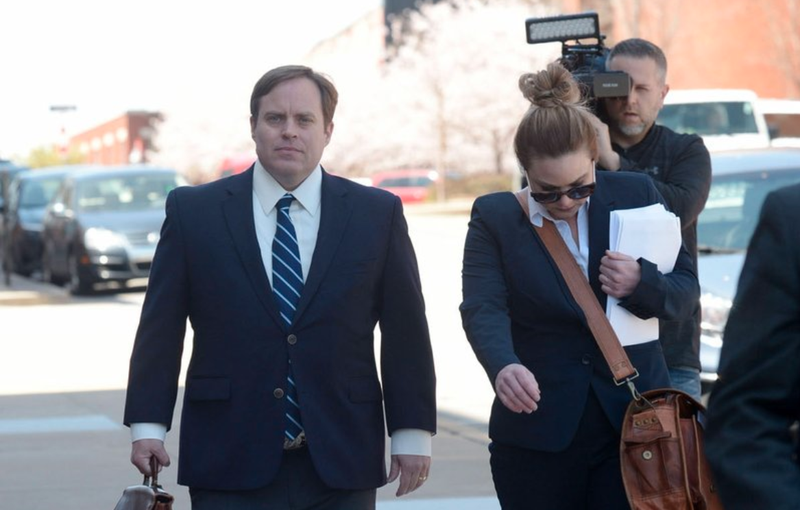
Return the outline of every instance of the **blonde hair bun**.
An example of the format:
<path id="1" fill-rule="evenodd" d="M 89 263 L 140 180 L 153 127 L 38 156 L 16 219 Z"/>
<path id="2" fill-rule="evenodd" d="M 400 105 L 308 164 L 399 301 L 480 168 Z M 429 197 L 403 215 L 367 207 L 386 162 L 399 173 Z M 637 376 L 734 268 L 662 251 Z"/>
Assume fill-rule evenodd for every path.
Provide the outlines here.
<path id="1" fill-rule="evenodd" d="M 544 70 L 534 73 L 527 73 L 522 75 L 519 80 L 519 87 L 525 97 L 534 106 L 542 108 L 550 108 L 571 105 L 581 105 L 582 101 L 579 86 L 569 71 L 560 64 L 551 62 Z"/>

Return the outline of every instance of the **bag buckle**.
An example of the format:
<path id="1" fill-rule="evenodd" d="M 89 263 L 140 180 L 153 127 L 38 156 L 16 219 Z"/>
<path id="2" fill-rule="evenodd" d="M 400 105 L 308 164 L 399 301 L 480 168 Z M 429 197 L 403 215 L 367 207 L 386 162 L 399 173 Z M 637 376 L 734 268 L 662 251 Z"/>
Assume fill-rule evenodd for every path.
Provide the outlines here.
<path id="1" fill-rule="evenodd" d="M 631 375 L 620 381 L 614 380 L 615 385 L 618 386 L 627 385 L 630 392 L 634 400 L 638 402 L 643 398 L 634 385 L 633 380 L 639 377 L 639 373 L 637 369 L 634 368 L 634 373 Z"/>

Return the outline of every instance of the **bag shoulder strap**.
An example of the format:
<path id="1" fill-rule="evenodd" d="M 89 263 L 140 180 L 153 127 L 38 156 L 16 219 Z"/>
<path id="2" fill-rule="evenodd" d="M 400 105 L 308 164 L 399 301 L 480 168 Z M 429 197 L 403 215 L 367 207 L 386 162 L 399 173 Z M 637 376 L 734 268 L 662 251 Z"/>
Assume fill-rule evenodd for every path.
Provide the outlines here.
<path id="1" fill-rule="evenodd" d="M 543 227 L 538 227 L 530 223 L 530 213 L 527 200 L 528 187 L 515 193 L 517 199 L 531 226 L 542 241 L 561 272 L 573 297 L 586 315 L 589 327 L 613 375 L 616 384 L 621 385 L 627 383 L 632 386 L 632 380 L 638 377 L 638 373 L 632 365 L 614 330 L 590 286 L 588 281 L 552 222 L 543 218 Z"/>

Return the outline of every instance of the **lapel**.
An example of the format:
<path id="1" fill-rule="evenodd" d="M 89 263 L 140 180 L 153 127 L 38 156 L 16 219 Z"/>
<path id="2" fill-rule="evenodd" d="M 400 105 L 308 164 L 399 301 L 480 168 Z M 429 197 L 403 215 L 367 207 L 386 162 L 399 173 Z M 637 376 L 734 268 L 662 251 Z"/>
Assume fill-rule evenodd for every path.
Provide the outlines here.
<path id="1" fill-rule="evenodd" d="M 341 242 L 344 233 L 352 210 L 352 205 L 347 195 L 347 191 L 340 181 L 326 173 L 323 168 L 321 195 L 321 216 L 317 240 L 309 272 L 295 314 L 294 323 L 298 324 L 304 312 L 318 290 L 332 262 Z"/>
<path id="2" fill-rule="evenodd" d="M 597 171 L 597 177 L 598 185 L 596 191 L 591 197 L 588 216 L 589 230 L 589 276 L 590 284 L 602 307 L 605 311 L 607 296 L 602 292 L 599 280 L 599 271 L 600 261 L 609 246 L 609 222 L 610 212 L 615 204 L 615 200 L 609 191 L 610 183 L 605 182 L 603 172 Z"/>
<path id="3" fill-rule="evenodd" d="M 587 319 L 584 312 L 573 295 L 567 283 L 565 278 L 550 251 L 545 243 L 530 221 L 529 215 L 526 207 L 523 207 L 521 213 L 520 220 L 531 239 L 538 245 L 545 262 L 548 263 L 553 272 L 563 296 L 567 303 L 582 321 L 588 325 Z M 525 188 L 523 195 L 526 201 L 529 188 Z M 519 201 L 516 197 L 514 201 Z M 590 259 L 591 257 L 591 248 L 590 250 Z"/>
<path id="4" fill-rule="evenodd" d="M 240 261 L 245 268 L 255 292 L 264 307 L 278 324 L 282 324 L 272 293 L 268 278 L 265 271 L 256 234 L 253 209 L 253 175 L 254 169 L 252 165 L 247 171 L 228 180 L 227 196 L 222 205 L 228 231 L 236 248 Z"/>

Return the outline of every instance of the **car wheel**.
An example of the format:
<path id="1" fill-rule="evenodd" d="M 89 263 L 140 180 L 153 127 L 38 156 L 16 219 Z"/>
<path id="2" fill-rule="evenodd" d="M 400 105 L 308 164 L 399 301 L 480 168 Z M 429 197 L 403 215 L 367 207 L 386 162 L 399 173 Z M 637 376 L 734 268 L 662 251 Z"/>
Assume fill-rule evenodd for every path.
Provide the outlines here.
<path id="1" fill-rule="evenodd" d="M 89 282 L 82 278 L 77 258 L 74 254 L 70 254 L 68 259 L 69 273 L 69 292 L 73 295 L 87 295 L 93 293 L 93 285 Z"/>
<path id="2" fill-rule="evenodd" d="M 12 259 L 13 265 L 13 269 L 15 273 L 21 276 L 26 277 L 30 277 L 33 272 L 29 264 L 25 264 L 25 263 L 21 256 L 18 260 L 16 257 Z"/>
<path id="3" fill-rule="evenodd" d="M 32 272 L 33 271 L 27 268 L 19 269 L 15 268 L 15 272 L 19 275 L 26 278 L 31 276 Z"/>
<path id="4" fill-rule="evenodd" d="M 45 246 L 42 256 L 42 278 L 43 282 L 52 284 L 57 285 L 63 285 L 63 278 L 58 277 L 54 274 L 52 270 L 52 266 L 50 250 Z"/>

